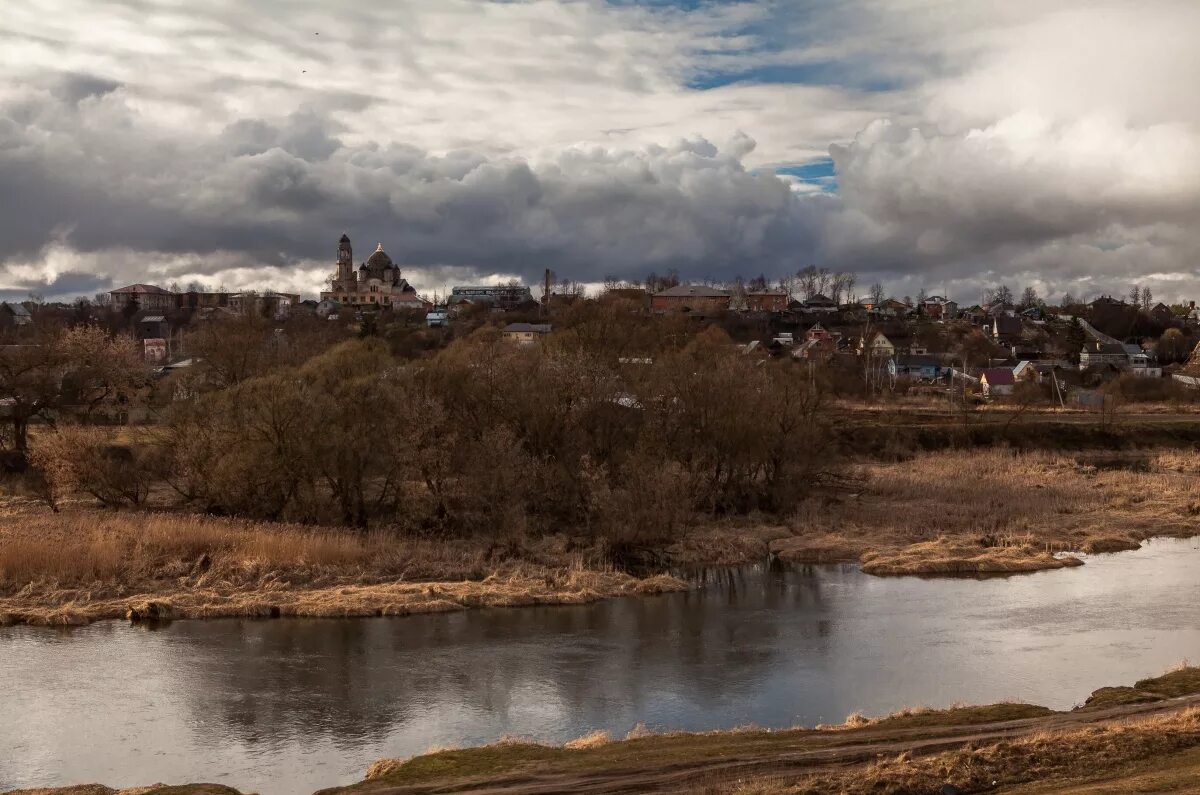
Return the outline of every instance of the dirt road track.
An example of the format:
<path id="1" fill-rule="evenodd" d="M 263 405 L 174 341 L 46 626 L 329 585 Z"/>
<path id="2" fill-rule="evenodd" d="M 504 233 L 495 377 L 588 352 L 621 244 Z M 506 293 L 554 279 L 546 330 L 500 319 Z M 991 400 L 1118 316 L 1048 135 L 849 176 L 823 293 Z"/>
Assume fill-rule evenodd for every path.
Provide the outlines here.
<path id="1" fill-rule="evenodd" d="M 1062 713 L 1043 717 L 961 727 L 936 727 L 901 729 L 861 729 L 833 735 L 846 741 L 812 748 L 818 735 L 798 734 L 794 748 L 780 748 L 763 755 L 734 755 L 692 763 L 659 764 L 651 755 L 639 768 L 609 769 L 584 772 L 530 771 L 482 780 L 460 779 L 427 784 L 397 785 L 381 781 L 322 791 L 316 795 L 432 795 L 436 793 L 454 793 L 461 795 L 549 795 L 553 793 L 583 793 L 609 795 L 641 793 L 698 793 L 704 786 L 750 778 L 766 778 L 840 768 L 906 752 L 921 755 L 951 750 L 970 743 L 991 743 L 1038 732 L 1120 722 L 1163 715 L 1200 705 L 1200 694 L 1158 702 Z"/>

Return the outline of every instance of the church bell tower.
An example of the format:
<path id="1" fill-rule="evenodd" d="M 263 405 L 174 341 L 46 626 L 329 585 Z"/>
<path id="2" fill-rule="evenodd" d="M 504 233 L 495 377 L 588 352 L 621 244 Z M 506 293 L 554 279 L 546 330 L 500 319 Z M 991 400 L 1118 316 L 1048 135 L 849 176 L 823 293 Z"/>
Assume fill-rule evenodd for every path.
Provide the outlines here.
<path id="1" fill-rule="evenodd" d="M 343 290 L 354 291 L 357 279 L 353 264 L 353 255 L 351 242 L 347 234 L 343 234 L 339 242 L 337 253 L 337 278 Z"/>

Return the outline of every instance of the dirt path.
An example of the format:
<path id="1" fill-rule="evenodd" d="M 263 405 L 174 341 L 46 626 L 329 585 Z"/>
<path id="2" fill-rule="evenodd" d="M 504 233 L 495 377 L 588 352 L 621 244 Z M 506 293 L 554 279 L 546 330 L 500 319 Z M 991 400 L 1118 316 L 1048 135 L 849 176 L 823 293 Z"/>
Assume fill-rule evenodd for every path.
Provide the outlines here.
<path id="1" fill-rule="evenodd" d="M 960 727 L 931 727 L 900 729 L 858 729 L 835 734 L 798 734 L 793 748 L 778 746 L 768 751 L 740 753 L 734 748 L 729 755 L 692 761 L 657 762 L 651 753 L 637 768 L 628 766 L 585 770 L 555 770 L 552 764 L 487 778 L 449 778 L 417 784 L 391 784 L 381 780 L 322 791 L 318 795 L 429 795 L 436 793 L 457 793 L 464 795 L 546 795 L 569 792 L 614 795 L 626 793 L 694 793 L 709 786 L 750 778 L 758 779 L 838 769 L 906 752 L 915 756 L 953 750 L 969 743 L 986 744 L 1040 732 L 1122 722 L 1167 714 L 1200 705 L 1200 694 L 1158 702 L 1054 714 L 1050 716 Z"/>

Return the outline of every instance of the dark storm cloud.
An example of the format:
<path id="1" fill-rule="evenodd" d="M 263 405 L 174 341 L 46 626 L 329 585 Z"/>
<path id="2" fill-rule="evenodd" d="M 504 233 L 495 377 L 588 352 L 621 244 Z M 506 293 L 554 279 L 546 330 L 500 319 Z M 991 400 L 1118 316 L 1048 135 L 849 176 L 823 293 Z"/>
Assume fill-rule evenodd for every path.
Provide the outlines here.
<path id="1" fill-rule="evenodd" d="M 122 86 L 119 82 L 94 75 L 74 73 L 64 75 L 54 83 L 54 94 L 68 102 L 75 103 L 91 97 L 103 96 L 116 90 Z"/>
<path id="2" fill-rule="evenodd" d="M 800 201 L 780 179 L 748 173 L 739 160 L 702 139 L 638 151 L 574 148 L 537 162 L 462 152 L 435 156 L 404 145 L 344 147 L 334 138 L 338 126 L 316 111 L 306 110 L 276 122 L 239 120 L 208 139 L 157 138 L 141 131 L 119 96 L 104 97 L 83 113 L 53 93 L 38 95 L 37 124 L 6 127 L 0 145 L 0 183 L 20 188 L 21 197 L 0 220 L 0 259 L 29 254 L 57 232 L 82 251 L 122 246 L 163 252 L 243 251 L 264 261 L 329 257 L 330 242 L 344 229 L 356 230 L 360 240 L 384 238 L 407 265 L 446 265 L 535 277 L 548 265 L 565 277 L 592 280 L 606 273 L 634 277 L 654 268 L 676 267 L 717 278 L 739 270 L 772 268 L 814 245 Z M 88 123 L 95 113 L 125 128 L 131 139 L 115 143 L 111 131 Z M 46 145 L 44 141 L 69 140 L 72 146 Z"/>
<path id="3" fill-rule="evenodd" d="M 113 288 L 112 280 L 104 275 L 91 273 L 63 272 L 49 279 L 19 279 L 8 288 L 0 289 L 0 300 L 23 300 L 32 294 L 47 296 L 89 296 Z"/>
<path id="4" fill-rule="evenodd" d="M 1187 297 L 1200 256 L 1200 102 L 1183 76 L 1200 68 L 1193 37 L 1200 11 L 1185 0 L 1148 0 L 1141 6 L 1086 0 L 976 4 L 936 0 L 672 4 L 397 0 L 384 4 L 332 4 L 324 0 L 180 4 L 156 0 L 31 0 L 10 4 L 0 22 L 0 287 L 13 288 L 88 270 L 124 281 L 204 276 L 250 286 L 304 269 L 292 286 L 316 291 L 338 234 L 348 230 L 363 254 L 381 240 L 397 260 L 434 278 L 513 274 L 536 280 L 545 266 L 584 282 L 675 267 L 691 278 L 780 273 L 811 263 L 858 271 L 862 283 L 880 280 L 900 294 L 937 283 L 974 295 L 982 285 L 1011 281 L 1087 295 L 1145 278 L 1159 293 Z M 816 195 L 771 171 L 829 158 L 836 164 L 837 193 Z"/>

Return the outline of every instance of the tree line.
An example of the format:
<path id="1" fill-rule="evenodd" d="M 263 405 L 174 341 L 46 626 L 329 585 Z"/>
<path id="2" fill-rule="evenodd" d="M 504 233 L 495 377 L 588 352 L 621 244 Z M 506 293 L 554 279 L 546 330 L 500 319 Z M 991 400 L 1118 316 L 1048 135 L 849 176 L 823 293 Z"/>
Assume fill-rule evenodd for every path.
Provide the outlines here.
<path id="1" fill-rule="evenodd" d="M 268 365 L 238 369 L 236 351 L 256 348 L 233 337 L 224 338 L 225 358 L 212 351 L 212 365 L 164 384 L 176 397 L 135 443 L 116 444 L 104 429 L 65 423 L 36 437 L 30 455 L 51 505 L 69 493 L 84 492 L 111 506 L 136 505 L 165 495 L 198 511 L 263 519 L 378 527 L 428 534 L 484 533 L 503 540 L 531 532 L 564 531 L 587 534 L 623 548 L 668 537 L 698 517 L 786 512 L 805 495 L 814 477 L 831 466 L 830 435 L 823 408 L 824 388 L 807 368 L 741 356 L 722 330 L 712 327 L 649 359 L 595 354 L 604 344 L 584 330 L 555 337 L 542 346 L 521 347 L 503 339 L 497 328 L 486 325 L 430 357 L 410 362 L 394 356 L 386 340 L 374 336 L 341 341 L 303 360 L 281 356 Z"/>

